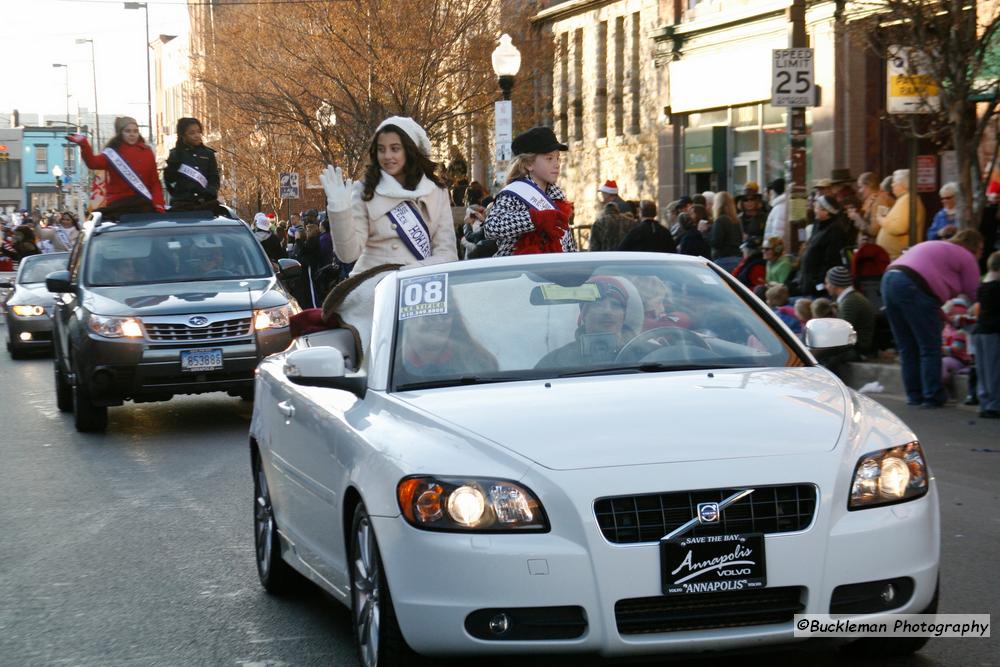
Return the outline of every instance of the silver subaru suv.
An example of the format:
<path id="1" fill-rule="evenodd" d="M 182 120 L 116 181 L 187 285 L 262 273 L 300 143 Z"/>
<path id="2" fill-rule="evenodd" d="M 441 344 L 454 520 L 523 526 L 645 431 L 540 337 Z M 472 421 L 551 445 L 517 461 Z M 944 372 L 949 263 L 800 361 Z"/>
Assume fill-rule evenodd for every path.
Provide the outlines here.
<path id="1" fill-rule="evenodd" d="M 255 368 L 263 357 L 286 348 L 290 341 L 289 319 L 299 308 L 278 279 L 294 278 L 301 269 L 294 260 L 280 260 L 277 273 L 251 231 L 244 222 L 199 211 L 159 214 L 123 215 L 119 221 L 105 221 L 97 213 L 88 221 L 70 255 L 67 270 L 48 274 L 45 286 L 56 295 L 53 322 L 55 392 L 59 410 L 74 412 L 77 431 L 103 431 L 107 425 L 107 408 L 130 400 L 136 402 L 168 400 L 174 395 L 222 391 L 245 398 L 252 397 Z"/>

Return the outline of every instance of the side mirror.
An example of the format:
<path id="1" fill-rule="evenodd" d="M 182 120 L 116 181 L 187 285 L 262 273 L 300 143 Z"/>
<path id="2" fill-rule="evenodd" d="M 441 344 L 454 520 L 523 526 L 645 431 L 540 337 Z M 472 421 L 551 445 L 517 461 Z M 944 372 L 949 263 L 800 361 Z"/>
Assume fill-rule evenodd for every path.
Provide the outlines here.
<path id="1" fill-rule="evenodd" d="M 322 346 L 313 348 L 295 350 L 287 355 L 284 366 L 284 372 L 289 381 L 297 385 L 324 387 L 338 389 L 350 392 L 360 397 L 364 396 L 367 384 L 365 376 L 361 374 L 348 375 L 343 354 L 340 350 L 332 347 Z"/>
<path id="2" fill-rule="evenodd" d="M 278 275 L 283 279 L 292 279 L 300 276 L 302 271 L 300 263 L 295 260 L 286 258 L 278 259 Z"/>
<path id="3" fill-rule="evenodd" d="M 807 347 L 812 351 L 831 351 L 835 349 L 854 346 L 858 338 L 852 325 L 845 320 L 834 318 L 820 318 L 810 320 L 806 323 L 804 340 Z"/>
<path id="4" fill-rule="evenodd" d="M 0 289 L 12 289 L 14 288 L 14 284 L 12 282 L 8 281 L 0 281 Z"/>
<path id="5" fill-rule="evenodd" d="M 47 290 L 53 293 L 67 293 L 73 291 L 70 281 L 70 272 L 65 270 L 50 273 L 47 276 L 45 282 Z"/>

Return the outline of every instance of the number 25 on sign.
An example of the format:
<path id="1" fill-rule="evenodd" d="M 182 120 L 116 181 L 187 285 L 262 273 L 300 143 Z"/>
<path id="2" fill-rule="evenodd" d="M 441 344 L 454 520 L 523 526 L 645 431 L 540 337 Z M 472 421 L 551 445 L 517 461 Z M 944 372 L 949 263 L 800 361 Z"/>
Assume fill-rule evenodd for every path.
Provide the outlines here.
<path id="1" fill-rule="evenodd" d="M 778 107 L 806 107 L 815 105 L 814 65 L 813 48 L 789 48 L 787 49 L 773 49 L 772 54 L 772 94 L 771 105 Z"/>

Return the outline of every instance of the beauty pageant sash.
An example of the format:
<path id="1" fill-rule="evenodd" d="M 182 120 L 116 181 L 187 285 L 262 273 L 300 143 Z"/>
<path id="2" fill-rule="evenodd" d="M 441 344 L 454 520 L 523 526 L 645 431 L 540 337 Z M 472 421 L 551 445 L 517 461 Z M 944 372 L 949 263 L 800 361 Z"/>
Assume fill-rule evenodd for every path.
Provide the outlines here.
<path id="1" fill-rule="evenodd" d="M 546 210 L 554 210 L 556 207 L 548 196 L 533 182 L 529 179 L 518 179 L 506 185 L 500 192 L 506 192 L 513 195 L 519 199 L 531 209 L 543 211 Z"/>
<path id="2" fill-rule="evenodd" d="M 386 214 L 393 225 L 396 232 L 407 247 L 418 260 L 425 260 L 431 256 L 432 248 L 428 226 L 421 216 L 416 206 L 408 201 L 404 201 L 392 209 Z"/>
<path id="3" fill-rule="evenodd" d="M 126 161 L 113 148 L 105 148 L 102 152 L 107 158 L 115 169 L 129 184 L 137 193 L 152 201 L 153 197 L 149 190 L 143 182 Z"/>
<path id="4" fill-rule="evenodd" d="M 208 183 L 207 178 L 192 166 L 185 164 L 181 164 L 178 170 L 179 173 L 184 175 L 198 183 L 203 188 L 207 188 Z"/>

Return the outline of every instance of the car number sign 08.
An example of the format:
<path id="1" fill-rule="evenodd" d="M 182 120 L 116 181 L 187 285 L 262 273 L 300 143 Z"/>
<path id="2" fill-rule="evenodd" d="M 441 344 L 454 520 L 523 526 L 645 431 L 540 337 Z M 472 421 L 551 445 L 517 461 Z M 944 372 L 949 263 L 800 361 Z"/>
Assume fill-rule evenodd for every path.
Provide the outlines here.
<path id="1" fill-rule="evenodd" d="M 661 541 L 662 591 L 666 595 L 745 590 L 764 587 L 766 583 L 766 567 L 764 555 L 764 536 L 760 534 L 736 534 L 732 535 L 701 536 Z"/>
<path id="2" fill-rule="evenodd" d="M 400 281 L 399 320 L 428 315 L 444 314 L 448 313 L 447 292 L 447 274 L 432 274 L 434 275 L 407 278 Z"/>
<path id="3" fill-rule="evenodd" d="M 181 367 L 182 371 L 204 371 L 221 369 L 223 366 L 223 351 L 219 348 L 208 348 L 204 349 L 194 349 L 181 351 Z"/>

